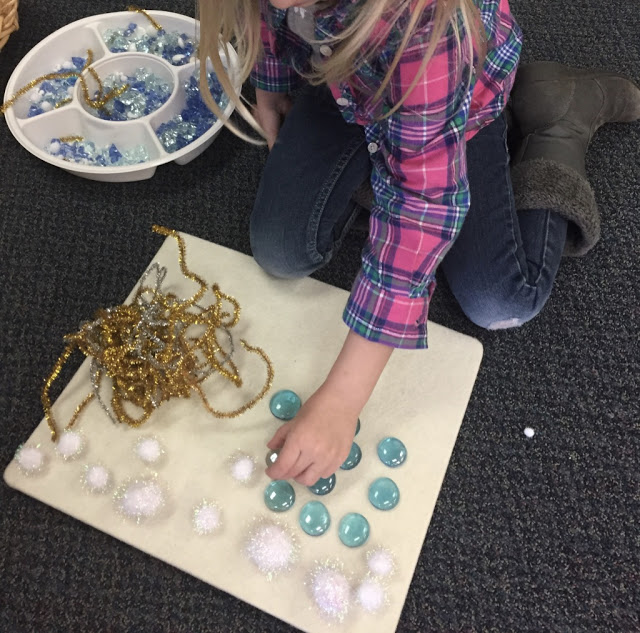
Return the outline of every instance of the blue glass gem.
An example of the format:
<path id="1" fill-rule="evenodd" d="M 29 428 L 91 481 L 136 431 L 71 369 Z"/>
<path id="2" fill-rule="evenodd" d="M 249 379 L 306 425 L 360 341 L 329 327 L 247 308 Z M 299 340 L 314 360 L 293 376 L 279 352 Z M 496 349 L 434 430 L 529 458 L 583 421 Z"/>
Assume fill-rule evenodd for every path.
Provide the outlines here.
<path id="1" fill-rule="evenodd" d="M 293 419 L 301 407 L 301 399 L 297 394 L 290 390 L 281 390 L 272 396 L 269 407 L 272 413 L 276 418 L 283 420 L 289 420 Z"/>
<path id="2" fill-rule="evenodd" d="M 334 473 L 328 478 L 322 478 L 317 481 L 314 485 L 307 487 L 313 493 L 320 496 L 325 495 L 329 493 L 334 489 L 336 482 L 336 477 Z"/>
<path id="3" fill-rule="evenodd" d="M 265 489 L 264 494 L 264 500 L 267 507 L 271 510 L 277 512 L 283 512 L 292 507 L 295 501 L 295 493 L 293 488 L 287 481 L 281 480 L 276 480 L 269 483 Z"/>
<path id="4" fill-rule="evenodd" d="M 404 463 L 407 457 L 407 450 L 404 444 L 399 439 L 392 437 L 387 437 L 378 444 L 377 452 L 380 459 L 384 464 L 390 467 L 397 467 Z"/>
<path id="5" fill-rule="evenodd" d="M 328 511 L 324 504 L 318 501 L 310 501 L 302 507 L 299 517 L 299 524 L 303 531 L 309 535 L 314 536 L 318 536 L 324 534 L 330 526 L 330 516 Z"/>
<path id="6" fill-rule="evenodd" d="M 359 418 L 358 417 L 357 424 L 355 434 L 356 437 L 360 431 L 361 427 L 361 423 Z"/>
<path id="7" fill-rule="evenodd" d="M 348 547 L 358 547 L 364 544 L 368 539 L 370 531 L 369 523 L 365 517 L 358 513 L 349 513 L 342 518 L 339 525 L 338 531 L 341 542 Z"/>
<path id="8" fill-rule="evenodd" d="M 360 463 L 362 456 L 362 451 L 357 443 L 353 442 L 350 452 L 344 463 L 339 467 L 343 470 L 350 470 L 356 467 Z"/>
<path id="9" fill-rule="evenodd" d="M 396 507 L 400 499 L 400 495 L 398 487 L 392 479 L 384 477 L 377 479 L 370 485 L 368 495 L 369 500 L 374 507 L 381 510 L 390 510 Z"/>

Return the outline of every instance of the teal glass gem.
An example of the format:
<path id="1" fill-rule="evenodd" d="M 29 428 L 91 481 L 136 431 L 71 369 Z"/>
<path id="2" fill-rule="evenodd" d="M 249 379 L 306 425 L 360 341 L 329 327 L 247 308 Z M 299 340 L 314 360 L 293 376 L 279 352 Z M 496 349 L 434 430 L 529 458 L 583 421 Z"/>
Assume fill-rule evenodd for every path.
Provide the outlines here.
<path id="1" fill-rule="evenodd" d="M 272 396 L 270 403 L 270 412 L 277 418 L 283 420 L 290 420 L 295 417 L 301 407 L 301 399 L 297 394 L 290 390 L 281 390 Z"/>
<path id="2" fill-rule="evenodd" d="M 361 427 L 361 423 L 359 418 L 358 417 L 357 424 L 355 434 L 356 437 L 360 431 Z"/>
<path id="3" fill-rule="evenodd" d="M 357 443 L 353 442 L 350 452 L 344 463 L 339 467 L 343 470 L 350 470 L 356 467 L 360 463 L 362 456 L 362 451 Z"/>
<path id="4" fill-rule="evenodd" d="M 392 479 L 384 477 L 375 480 L 369 487 L 368 496 L 369 500 L 374 507 L 381 510 L 390 510 L 396 507 L 400 499 L 400 495 L 398 487 Z"/>
<path id="5" fill-rule="evenodd" d="M 314 485 L 307 487 L 311 492 L 317 495 L 325 495 L 329 493 L 334 489 L 336 482 L 336 477 L 334 473 L 330 477 L 326 478 L 322 478 L 317 481 Z"/>
<path id="6" fill-rule="evenodd" d="M 338 530 L 339 537 L 342 543 L 349 547 L 358 547 L 364 544 L 368 539 L 370 531 L 369 523 L 365 517 L 358 513 L 349 513 L 341 519 Z"/>
<path id="7" fill-rule="evenodd" d="M 269 483 L 265 489 L 264 494 L 264 500 L 267 507 L 274 512 L 283 512 L 292 507 L 295 501 L 295 493 L 293 488 L 287 481 L 281 480 L 276 480 Z"/>
<path id="8" fill-rule="evenodd" d="M 299 517 L 299 524 L 303 531 L 309 535 L 314 536 L 318 536 L 324 534 L 330 526 L 330 516 L 328 511 L 324 504 L 318 501 L 310 501 L 302 507 Z"/>
<path id="9" fill-rule="evenodd" d="M 404 463 L 407 457 L 407 450 L 404 444 L 399 439 L 392 437 L 388 437 L 380 441 L 377 450 L 380 460 L 386 465 L 390 467 L 397 467 Z"/>

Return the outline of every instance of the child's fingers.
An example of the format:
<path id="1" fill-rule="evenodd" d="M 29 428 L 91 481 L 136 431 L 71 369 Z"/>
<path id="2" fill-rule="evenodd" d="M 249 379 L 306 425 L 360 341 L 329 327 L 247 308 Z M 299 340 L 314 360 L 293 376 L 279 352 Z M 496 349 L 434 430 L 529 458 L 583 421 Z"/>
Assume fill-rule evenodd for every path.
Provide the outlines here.
<path id="1" fill-rule="evenodd" d="M 285 424 L 280 426 L 269 442 L 267 443 L 267 447 L 272 450 L 276 450 L 281 448 L 285 442 L 290 428 L 289 424 Z"/>
<path id="2" fill-rule="evenodd" d="M 266 474 L 273 479 L 286 479 L 289 472 L 293 468 L 301 454 L 301 452 L 299 448 L 291 443 L 285 441 L 284 445 L 281 450 L 275 463 L 266 470 Z"/>
<path id="3" fill-rule="evenodd" d="M 321 469 L 314 463 L 310 465 L 305 470 L 296 476 L 294 476 L 295 480 L 299 483 L 306 486 L 311 486 L 315 484 L 321 477 Z"/>

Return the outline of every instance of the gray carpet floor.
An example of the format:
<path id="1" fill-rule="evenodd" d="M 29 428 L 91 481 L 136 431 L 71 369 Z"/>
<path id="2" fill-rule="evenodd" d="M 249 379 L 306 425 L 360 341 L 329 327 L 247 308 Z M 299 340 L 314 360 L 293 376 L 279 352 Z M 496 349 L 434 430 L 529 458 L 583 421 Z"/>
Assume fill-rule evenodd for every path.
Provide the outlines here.
<path id="1" fill-rule="evenodd" d="M 607 126 L 596 134 L 586 165 L 602 213 L 603 239 L 587 258 L 563 262 L 551 300 L 538 318 L 518 330 L 485 332 L 467 322 L 442 279 L 431 310 L 431 320 L 481 339 L 485 355 L 400 622 L 401 632 L 485 631 L 619 633 L 640 632 L 639 549 L 639 338 L 640 124 Z M 224 132 L 207 152 L 188 166 L 164 165 L 152 180 L 131 184 L 101 184 L 79 179 L 28 154 L 0 123 L 0 465 L 4 467 L 41 418 L 40 395 L 43 379 L 62 350 L 62 337 L 99 308 L 122 301 L 162 243 L 149 229 L 158 222 L 249 254 L 248 217 L 266 153 Z M 284 624 L 187 575 L 2 485 L 0 489 L 0 629 L 3 633 L 83 631 L 117 633 L 267 632 L 291 630 Z M 513 0 L 512 7 L 525 33 L 525 60 L 556 60 L 584 67 L 601 66 L 640 77 L 640 12 L 637 0 Z M 81 2 L 23 0 L 20 7 L 21 25 L 0 55 L 0 90 L 21 58 L 47 34 L 86 15 L 124 9 L 124 5 L 108 0 Z M 362 235 L 350 235 L 336 259 L 316 276 L 323 281 L 348 289 L 358 267 Z M 193 2 L 158 0 L 151 8 L 194 14 Z M 526 425 L 537 431 L 530 441 L 522 433 Z M 77 358 L 62 379 L 69 377 L 80 362 Z"/>

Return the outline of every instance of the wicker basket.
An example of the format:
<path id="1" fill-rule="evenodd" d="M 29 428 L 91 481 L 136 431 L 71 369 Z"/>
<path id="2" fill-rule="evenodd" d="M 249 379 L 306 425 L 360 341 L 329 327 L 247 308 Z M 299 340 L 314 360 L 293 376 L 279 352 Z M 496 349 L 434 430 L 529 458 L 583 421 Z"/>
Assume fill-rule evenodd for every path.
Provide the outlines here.
<path id="1" fill-rule="evenodd" d="M 18 0 L 0 0 L 0 50 L 3 48 L 12 32 L 18 29 Z"/>

